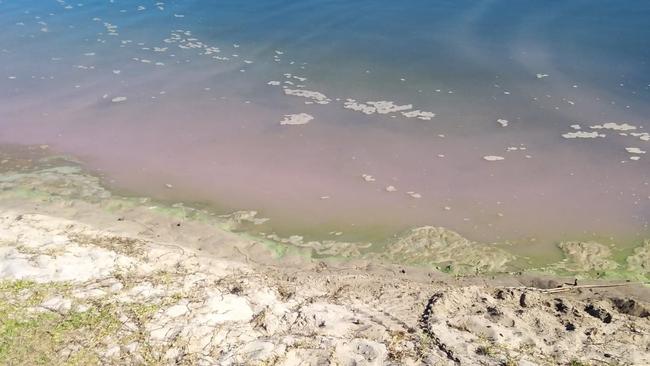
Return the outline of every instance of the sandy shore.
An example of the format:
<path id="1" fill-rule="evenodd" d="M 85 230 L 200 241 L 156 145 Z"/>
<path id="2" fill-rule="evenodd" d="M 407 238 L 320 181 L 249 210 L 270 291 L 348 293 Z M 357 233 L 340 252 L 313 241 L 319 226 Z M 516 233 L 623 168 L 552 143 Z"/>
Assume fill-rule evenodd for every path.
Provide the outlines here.
<path id="1" fill-rule="evenodd" d="M 499 365 L 650 365 L 650 292 L 646 285 L 622 281 L 609 282 L 581 280 L 574 287 L 574 279 L 527 274 L 475 275 L 449 275 L 428 266 L 412 267 L 366 257 L 354 259 L 313 259 L 314 246 L 289 245 L 232 231 L 256 218 L 248 212 L 214 218 L 182 206 L 163 207 L 148 200 L 119 197 L 103 188 L 98 179 L 56 158 L 40 156 L 37 150 L 33 159 L 3 159 L 7 172 L 0 179 L 0 364 L 78 364 L 339 365 L 428 364 Z M 585 263 L 603 268 L 615 266 L 605 258 L 607 248 L 586 252 L 584 243 L 565 244 L 569 264 Z M 402 257 L 416 256 L 416 247 L 432 235 L 451 235 L 428 227 L 400 240 Z M 626 262 L 644 276 L 650 266 L 647 245 L 637 250 Z M 487 250 L 474 253 L 485 258 L 497 258 L 483 263 L 498 263 L 501 254 Z M 352 251 L 358 249 L 343 242 L 337 248 Z M 455 253 L 445 252 L 453 260 Z"/>

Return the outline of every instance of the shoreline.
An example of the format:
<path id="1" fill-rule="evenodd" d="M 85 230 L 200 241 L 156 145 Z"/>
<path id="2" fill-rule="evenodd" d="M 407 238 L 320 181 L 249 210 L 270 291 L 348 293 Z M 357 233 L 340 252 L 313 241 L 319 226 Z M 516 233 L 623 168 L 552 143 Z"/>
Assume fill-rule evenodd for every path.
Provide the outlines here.
<path id="1" fill-rule="evenodd" d="M 17 146 L 0 148 L 0 183 L 3 189 L 1 204 L 5 205 L 15 199 L 20 205 L 26 196 L 35 195 L 35 201 L 67 201 L 83 204 L 93 203 L 97 209 L 124 216 L 119 220 L 137 222 L 138 218 L 154 215 L 165 216 L 166 225 L 176 225 L 175 235 L 185 232 L 208 233 L 213 226 L 244 238 L 258 242 L 279 257 L 289 254 L 316 260 L 328 260 L 346 262 L 368 262 L 420 268 L 425 271 L 435 270 L 453 275 L 517 275 L 528 273 L 537 276 L 575 277 L 581 280 L 596 279 L 650 282 L 650 238 L 632 247 L 621 247 L 593 241 L 568 240 L 547 245 L 552 255 L 532 257 L 506 243 L 484 243 L 471 240 L 454 231 L 442 227 L 430 226 L 415 227 L 380 241 L 346 241 L 342 239 L 311 240 L 300 235 L 279 236 L 273 231 L 260 231 L 259 227 L 269 220 L 259 216 L 256 211 L 237 211 L 227 214 L 218 214 L 201 206 L 165 202 L 145 197 L 125 196 L 106 187 L 102 178 L 87 171 L 81 162 L 67 156 L 52 155 L 48 146 Z M 203 244 L 197 235 L 186 238 L 185 242 L 197 249 L 219 255 L 218 245 Z M 87 223 L 113 227 L 117 224 L 104 216 L 96 222 L 83 217 Z M 80 215 L 71 209 L 66 218 L 77 219 Z M 56 215 L 62 215 L 65 211 L 56 210 Z M 191 229 L 181 225 L 194 225 Z M 118 233 L 125 229 L 118 226 Z M 24 187 L 30 187 L 26 193 Z"/>
<path id="2" fill-rule="evenodd" d="M 574 287 L 575 277 L 562 277 L 541 273 L 477 273 L 473 271 L 444 273 L 430 266 L 389 263 L 380 257 L 320 258 L 312 254 L 318 248 L 278 242 L 230 231 L 255 216 L 240 214 L 220 218 L 186 207 L 162 207 L 147 199 L 129 199 L 113 195 L 102 187 L 98 178 L 48 157 L 46 167 L 0 175 L 0 312 L 3 316 L 0 361 L 11 364 L 32 364 L 43 358 L 51 364 L 220 364 L 287 365 L 333 363 L 342 365 L 425 364 L 542 365 L 618 363 L 636 365 L 650 364 L 650 305 L 650 287 L 634 282 L 580 279 Z M 426 243 L 437 250 L 445 249 L 429 241 L 436 235 L 452 245 L 462 240 L 442 228 L 420 228 L 418 234 L 402 238 L 397 248 L 407 260 Z M 612 265 L 597 254 L 581 255 L 580 246 L 572 245 L 573 252 L 586 263 Z M 356 247 L 339 243 L 337 249 L 351 253 Z M 466 242 L 454 250 L 471 247 Z"/>

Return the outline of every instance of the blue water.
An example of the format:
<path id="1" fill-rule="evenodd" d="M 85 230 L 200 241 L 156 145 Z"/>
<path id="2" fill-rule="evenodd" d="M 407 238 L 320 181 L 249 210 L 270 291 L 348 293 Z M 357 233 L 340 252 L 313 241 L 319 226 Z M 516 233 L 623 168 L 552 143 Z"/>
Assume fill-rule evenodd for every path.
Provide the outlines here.
<path id="1" fill-rule="evenodd" d="M 370 231 L 387 234 L 413 226 L 430 224 L 449 227 L 475 239 L 491 241 L 559 240 L 569 238 L 638 241 L 648 236 L 650 209 L 650 155 L 626 152 L 625 147 L 650 151 L 650 142 L 625 133 L 645 133 L 650 124 L 650 1 L 323 1 L 108 1 L 0 0 L 0 143 L 49 144 L 55 151 L 73 154 L 104 175 L 108 183 L 131 192 L 173 200 L 206 202 L 230 209 L 254 209 L 271 218 L 271 229 L 284 233 L 341 231 L 352 236 Z M 437 114 L 431 119 L 407 118 L 400 113 L 366 115 L 343 107 L 347 97 L 360 102 L 383 100 Z M 283 88 L 316 91 L 328 96 L 329 104 L 312 104 L 309 98 L 285 95 Z M 305 126 L 280 126 L 285 114 L 307 113 L 315 118 Z M 607 135 L 588 139 L 563 139 L 577 123 L 582 131 Z M 604 122 L 627 123 L 636 129 L 627 131 L 589 129 Z M 178 47 L 185 42 L 202 42 L 199 48 Z M 504 156 L 504 161 L 487 162 L 483 156 Z M 377 180 L 366 183 L 361 174 L 370 174 Z M 499 126 L 497 119 L 508 119 L 508 127 Z M 204 46 L 219 50 L 207 55 Z M 125 102 L 110 102 L 117 97 L 126 97 Z"/>

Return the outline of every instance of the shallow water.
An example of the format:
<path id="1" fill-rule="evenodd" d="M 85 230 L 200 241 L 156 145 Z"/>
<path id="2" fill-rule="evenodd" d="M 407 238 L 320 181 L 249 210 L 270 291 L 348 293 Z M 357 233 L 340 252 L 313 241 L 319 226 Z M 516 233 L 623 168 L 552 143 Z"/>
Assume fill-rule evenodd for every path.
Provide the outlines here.
<path id="1" fill-rule="evenodd" d="M 642 152 L 650 149 L 650 4 L 646 1 L 550 1 L 533 3 L 518 1 L 207 1 L 37 1 L 0 0 L 0 143 L 48 144 L 52 150 L 78 156 L 90 167 L 102 172 L 115 188 L 168 200 L 207 203 L 224 210 L 254 209 L 271 219 L 262 230 L 338 238 L 378 240 L 409 227 L 427 225 L 445 226 L 477 241 L 522 243 L 516 250 L 527 253 L 544 252 L 554 240 L 594 238 L 612 243 L 637 242 L 650 234 L 650 155 Z M 344 107 L 350 97 L 358 102 L 387 101 L 412 107 L 403 111 L 367 114 Z M 305 113 L 313 117 L 307 124 L 281 124 L 286 115 Z M 578 131 L 595 138 L 565 138 Z M 409 118 L 408 110 L 433 112 Z M 294 96 L 302 89 L 323 95 Z M 491 155 L 504 160 L 487 161 Z"/>

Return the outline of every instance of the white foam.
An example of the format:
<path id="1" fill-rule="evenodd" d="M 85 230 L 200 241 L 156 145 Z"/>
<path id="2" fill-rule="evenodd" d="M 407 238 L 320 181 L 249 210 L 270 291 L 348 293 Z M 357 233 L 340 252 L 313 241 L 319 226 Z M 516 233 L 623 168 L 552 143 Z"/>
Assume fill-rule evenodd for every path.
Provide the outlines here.
<path id="1" fill-rule="evenodd" d="M 645 132 L 643 133 L 630 133 L 631 136 L 638 137 L 643 141 L 650 141 L 650 133 Z"/>
<path id="2" fill-rule="evenodd" d="M 414 111 L 402 112 L 402 115 L 408 118 L 417 118 L 423 120 L 431 120 L 435 115 L 434 113 L 425 111 L 417 110 L 412 110 Z"/>
<path id="3" fill-rule="evenodd" d="M 301 113 L 297 114 L 293 114 L 285 115 L 283 120 L 279 122 L 282 125 L 303 125 L 308 123 L 315 118 L 313 116 L 306 113 Z"/>
<path id="4" fill-rule="evenodd" d="M 595 131 L 591 132 L 582 131 L 578 131 L 576 132 L 569 132 L 562 135 L 562 137 L 566 139 L 587 138 L 595 138 L 604 137 L 606 136 Z"/>
<path id="5" fill-rule="evenodd" d="M 605 129 L 621 131 L 636 130 L 637 128 L 638 127 L 625 123 L 620 124 L 612 122 L 608 122 L 610 123 L 605 123 L 601 125 L 598 125 L 590 126 L 591 129 Z"/>
<path id="6" fill-rule="evenodd" d="M 371 175 L 367 174 L 366 174 L 362 174 L 361 178 L 362 177 L 366 182 L 373 182 L 377 180 Z"/>
<path id="7" fill-rule="evenodd" d="M 500 156 L 488 155 L 483 157 L 484 160 L 493 162 L 494 161 L 500 161 L 505 159 L 504 157 Z"/>
<path id="8" fill-rule="evenodd" d="M 643 150 L 639 148 L 635 147 L 627 147 L 625 148 L 628 153 L 635 154 L 646 154 L 646 151 Z"/>
<path id="9" fill-rule="evenodd" d="M 362 103 L 355 102 L 357 101 L 353 99 L 347 99 L 347 100 L 344 104 L 344 108 L 349 109 L 356 111 L 358 111 L 369 115 L 374 113 L 376 112 L 376 108 L 372 106 Z"/>
<path id="10" fill-rule="evenodd" d="M 347 99 L 343 104 L 344 108 L 363 113 L 369 115 L 377 113 L 380 114 L 384 114 L 401 113 L 401 115 L 407 118 L 417 118 L 423 120 L 430 120 L 435 117 L 435 113 L 417 109 L 412 111 L 413 105 L 411 104 L 399 105 L 392 101 L 380 100 L 382 101 L 375 101 L 359 102 L 354 99 Z M 396 117 L 394 114 L 392 118 Z"/>
<path id="11" fill-rule="evenodd" d="M 421 194 L 411 191 L 405 193 L 411 197 L 411 198 L 418 199 L 422 197 Z"/>
<path id="12" fill-rule="evenodd" d="M 300 89 L 291 89 L 285 87 L 283 92 L 287 95 L 302 97 L 309 99 L 316 103 L 321 104 L 327 104 L 332 101 L 325 95 L 319 92 Z"/>
<path id="13" fill-rule="evenodd" d="M 381 114 L 385 114 L 403 111 L 408 110 L 413 108 L 412 104 L 402 105 L 398 105 L 391 101 L 368 101 L 367 104 L 372 106 L 376 108 L 377 113 Z"/>

